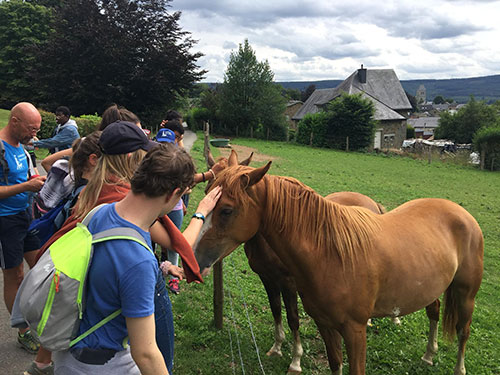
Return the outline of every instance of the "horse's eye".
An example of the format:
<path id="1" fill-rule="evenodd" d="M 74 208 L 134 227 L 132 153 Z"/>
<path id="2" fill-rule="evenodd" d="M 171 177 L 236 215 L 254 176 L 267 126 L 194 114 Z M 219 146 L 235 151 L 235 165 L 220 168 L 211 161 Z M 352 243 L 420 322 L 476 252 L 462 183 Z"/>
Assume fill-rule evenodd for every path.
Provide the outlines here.
<path id="1" fill-rule="evenodd" d="M 220 213 L 221 216 L 226 216 L 226 217 L 231 215 L 233 211 L 233 209 L 229 208 L 225 208 L 221 210 Z"/>

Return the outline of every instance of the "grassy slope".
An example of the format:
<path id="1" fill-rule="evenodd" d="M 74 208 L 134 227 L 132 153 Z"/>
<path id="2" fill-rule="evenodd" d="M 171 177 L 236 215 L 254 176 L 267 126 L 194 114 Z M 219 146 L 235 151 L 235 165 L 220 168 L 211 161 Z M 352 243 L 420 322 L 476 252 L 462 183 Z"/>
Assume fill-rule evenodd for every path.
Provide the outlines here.
<path id="1" fill-rule="evenodd" d="M 476 306 L 466 360 L 468 374 L 500 374 L 500 332 L 497 302 L 500 296 L 497 286 L 500 280 L 497 270 L 500 265 L 500 237 L 498 229 L 500 218 L 500 198 L 498 194 L 500 175 L 438 162 L 432 163 L 403 158 L 315 149 L 283 143 L 238 139 L 232 143 L 254 147 L 261 153 L 279 157 L 273 163 L 270 173 L 296 177 L 322 194 L 347 190 L 358 191 L 368 195 L 391 209 L 404 202 L 418 197 L 441 197 L 460 203 L 476 217 L 485 234 L 485 270 L 483 283 L 476 300 Z M 290 360 L 291 338 L 287 327 L 287 340 L 283 347 L 284 358 L 266 358 L 265 353 L 273 343 L 272 318 L 264 289 L 257 276 L 250 270 L 242 249 L 238 249 L 224 261 L 225 305 L 224 330 L 218 331 L 213 328 L 212 301 L 212 281 L 210 276 L 203 285 L 182 283 L 183 292 L 173 298 L 176 339 L 175 371 L 184 374 L 225 374 L 242 373 L 238 350 L 240 346 L 246 374 L 262 374 L 252 341 L 252 337 L 243 306 L 246 305 L 265 371 L 269 374 L 285 373 Z M 433 367 L 422 366 L 420 359 L 425 350 L 428 325 L 424 310 L 403 318 L 402 327 L 393 326 L 388 319 L 378 319 L 373 327 L 368 329 L 367 374 L 448 374 L 452 372 L 456 354 L 456 344 L 439 339 L 440 348 Z M 324 347 L 313 321 L 302 310 L 301 315 L 301 334 L 304 347 L 303 368 L 304 374 L 329 374 Z M 192 155 L 198 160 L 199 170 L 204 170 L 201 156 L 202 144 L 199 139 L 193 148 Z M 188 216 L 196 209 L 195 203 L 202 197 L 202 188 L 198 186 L 193 193 Z M 232 294 L 233 312 L 228 294 Z"/>
<path id="2" fill-rule="evenodd" d="M 9 110 L 1 109 L 0 110 L 0 129 L 1 129 L 6 126 L 8 121 L 8 117 L 10 112 Z"/>

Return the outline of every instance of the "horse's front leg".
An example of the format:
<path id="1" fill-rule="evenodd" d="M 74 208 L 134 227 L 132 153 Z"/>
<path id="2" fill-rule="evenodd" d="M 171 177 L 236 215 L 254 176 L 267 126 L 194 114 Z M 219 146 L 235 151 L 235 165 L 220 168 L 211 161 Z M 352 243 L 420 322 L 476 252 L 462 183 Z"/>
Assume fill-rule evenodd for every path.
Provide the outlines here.
<path id="1" fill-rule="evenodd" d="M 366 324 L 353 321 L 348 321 L 343 327 L 341 332 L 346 346 L 349 364 L 349 375 L 365 375 L 366 355 Z"/>
<path id="2" fill-rule="evenodd" d="M 326 347 L 329 364 L 331 370 L 333 375 L 342 375 L 342 365 L 343 361 L 342 350 L 342 337 L 338 331 L 330 327 L 321 326 L 321 325 L 317 323 L 318 328 L 321 335 L 324 341 Z"/>
<path id="3" fill-rule="evenodd" d="M 297 300 L 297 293 L 294 281 L 290 280 L 287 284 L 287 286 L 282 286 L 282 295 L 287 313 L 287 318 L 288 324 L 292 332 L 294 341 L 293 346 L 292 361 L 288 370 L 288 374 L 297 374 L 302 372 L 300 363 L 303 353 L 303 349 L 301 343 L 299 331 L 299 318 Z"/>

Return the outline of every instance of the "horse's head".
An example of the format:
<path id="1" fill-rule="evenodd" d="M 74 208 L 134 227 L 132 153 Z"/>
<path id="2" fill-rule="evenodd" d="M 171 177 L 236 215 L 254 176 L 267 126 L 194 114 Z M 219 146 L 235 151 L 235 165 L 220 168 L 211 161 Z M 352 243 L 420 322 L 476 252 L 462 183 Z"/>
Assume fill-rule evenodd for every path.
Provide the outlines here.
<path id="1" fill-rule="evenodd" d="M 259 229 L 261 217 L 263 189 L 259 189 L 263 178 L 269 169 L 272 162 L 260 168 L 254 168 L 237 165 L 230 166 L 219 173 L 211 188 L 222 185 L 222 194 L 216 206 L 204 224 L 195 246 L 195 255 L 202 271 L 210 267 L 217 261 L 228 255 L 242 243 L 253 237 Z"/>
<path id="2" fill-rule="evenodd" d="M 211 151 L 208 147 L 206 160 L 208 168 L 213 170 L 216 177 L 222 170 L 224 170 L 229 166 L 233 166 L 237 165 L 248 166 L 252 159 L 254 153 L 252 151 L 248 158 L 238 163 L 238 156 L 236 152 L 232 149 L 230 154 L 229 159 L 222 157 L 220 157 L 216 163 Z M 215 180 L 210 180 L 207 184 L 205 189 L 205 193 L 208 193 L 210 191 Z"/>

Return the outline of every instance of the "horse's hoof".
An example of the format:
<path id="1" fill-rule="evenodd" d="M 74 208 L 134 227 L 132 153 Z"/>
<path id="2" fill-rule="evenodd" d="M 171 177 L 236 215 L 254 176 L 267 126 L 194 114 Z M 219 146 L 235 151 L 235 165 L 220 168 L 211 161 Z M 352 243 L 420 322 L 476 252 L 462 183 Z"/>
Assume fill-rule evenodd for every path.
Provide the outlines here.
<path id="1" fill-rule="evenodd" d="M 369 320 L 368 318 L 367 325 L 368 327 L 372 327 L 373 326 L 371 318 Z"/>
<path id="2" fill-rule="evenodd" d="M 423 354 L 425 355 L 421 357 L 421 360 L 428 365 L 433 366 L 433 362 L 432 357 L 428 357 L 427 354 Z"/>
<path id="3" fill-rule="evenodd" d="M 287 373 L 287 375 L 297 375 L 302 373 L 302 371 L 300 370 L 293 370 L 289 369 Z"/>
<path id="4" fill-rule="evenodd" d="M 268 356 L 275 356 L 282 357 L 282 353 L 281 351 L 277 351 L 270 349 L 272 350 L 270 350 L 265 354 Z"/>
<path id="5" fill-rule="evenodd" d="M 394 317 L 393 316 L 392 321 L 394 324 L 399 326 L 400 324 L 401 326 L 401 321 L 398 317 Z"/>

